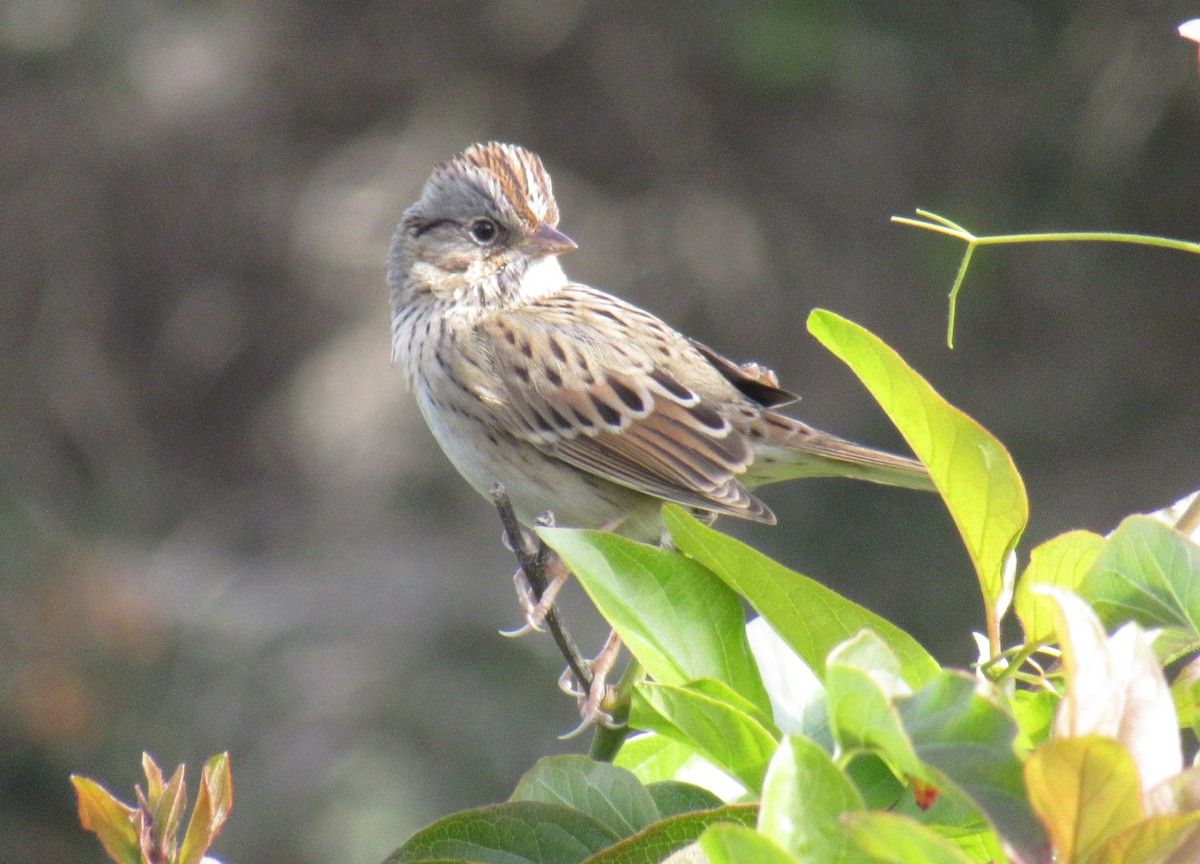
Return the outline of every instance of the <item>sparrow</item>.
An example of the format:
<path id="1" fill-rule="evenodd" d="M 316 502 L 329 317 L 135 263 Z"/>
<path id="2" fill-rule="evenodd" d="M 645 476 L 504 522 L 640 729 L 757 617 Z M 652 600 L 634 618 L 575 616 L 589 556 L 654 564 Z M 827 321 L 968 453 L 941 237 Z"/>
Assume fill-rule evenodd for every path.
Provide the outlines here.
<path id="1" fill-rule="evenodd" d="M 495 142 L 474 144 L 434 169 L 417 201 L 406 210 L 393 236 L 388 259 L 393 362 L 402 362 L 408 384 L 434 437 L 467 483 L 487 497 L 501 483 L 518 521 L 530 527 L 548 512 L 559 525 L 608 530 L 645 542 L 663 542 L 662 502 L 675 502 L 697 513 L 775 523 L 773 511 L 750 491 L 765 484 L 805 477 L 840 476 L 923 490 L 933 489 L 927 470 L 917 461 L 859 445 L 813 428 L 776 410 L 798 398 L 780 387 L 773 373 L 755 363 L 738 365 L 630 302 L 567 279 L 558 257 L 578 246 L 558 229 L 559 211 L 541 158 L 520 146 Z M 563 688 L 579 698 L 583 723 L 611 724 L 611 688 L 604 682 L 621 646 L 614 633 L 576 688 L 563 678 Z M 553 580 L 535 596 L 522 569 L 514 576 L 528 624 L 509 636 L 540 627 L 568 573 L 552 555 Z"/>
<path id="2" fill-rule="evenodd" d="M 649 542 L 662 535 L 661 503 L 668 500 L 700 512 L 774 524 L 775 515 L 751 490 L 766 484 L 804 477 L 839 476 L 923 490 L 933 489 L 927 470 L 917 461 L 859 445 L 814 428 L 776 410 L 798 398 L 778 386 L 772 373 L 754 364 L 738 365 L 644 310 L 603 291 L 570 281 L 558 258 L 578 246 L 558 228 L 559 212 L 542 159 L 520 145 L 476 143 L 434 169 L 417 201 L 405 211 L 392 240 L 388 262 L 393 362 L 402 362 L 408 384 L 433 435 L 458 471 L 482 495 L 502 482 L 520 522 L 528 525 L 548 510 L 560 525 L 608 530 Z"/>

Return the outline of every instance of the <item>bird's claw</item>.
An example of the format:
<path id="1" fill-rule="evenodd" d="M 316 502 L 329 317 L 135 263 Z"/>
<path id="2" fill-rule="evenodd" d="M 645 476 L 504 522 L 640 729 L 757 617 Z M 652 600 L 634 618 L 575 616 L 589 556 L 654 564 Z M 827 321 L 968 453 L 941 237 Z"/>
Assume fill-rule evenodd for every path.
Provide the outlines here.
<path id="1" fill-rule="evenodd" d="M 591 681 L 585 692 L 569 667 L 559 678 L 559 687 L 563 692 L 576 698 L 579 706 L 581 721 L 575 728 L 559 737 L 564 740 L 576 736 L 594 724 L 610 729 L 622 728 L 624 724 L 615 722 L 611 712 L 616 702 L 616 689 L 607 683 L 607 679 L 614 666 L 621 647 L 620 639 L 614 630 L 609 636 L 600 653 L 587 663 L 591 676 Z"/>
<path id="2" fill-rule="evenodd" d="M 500 635 L 510 638 L 517 638 L 532 632 L 542 632 L 546 614 L 555 599 L 548 589 L 542 600 L 538 599 L 523 569 L 518 568 L 513 577 L 514 586 L 518 596 L 518 601 L 525 619 L 525 624 L 515 629 L 499 631 Z M 546 596 L 550 596 L 550 603 L 544 603 Z"/>
<path id="3" fill-rule="evenodd" d="M 579 724 L 571 730 L 559 736 L 559 740 L 568 740 L 577 736 L 594 725 L 598 725 L 608 729 L 615 729 L 622 728 L 624 724 L 616 723 L 611 714 L 600 709 L 598 704 L 593 706 L 589 710 L 589 704 L 583 704 L 580 709 L 581 719 Z"/>
<path id="4" fill-rule="evenodd" d="M 576 678 L 572 669 L 568 666 L 559 677 L 558 682 L 559 689 L 565 694 L 574 698 L 579 698 L 584 695 L 582 690 L 578 687 Z"/>
<path id="5" fill-rule="evenodd" d="M 498 629 L 498 634 L 506 638 L 520 638 L 532 632 L 542 632 L 541 628 L 528 622 L 520 627 L 509 629 Z"/>
<path id="6" fill-rule="evenodd" d="M 556 556 L 550 556 L 546 561 L 545 568 L 552 572 L 540 599 L 536 594 L 525 571 L 519 568 L 514 575 L 513 580 L 518 596 L 518 601 L 523 613 L 526 624 L 513 630 L 500 630 L 501 635 L 514 638 L 533 632 L 542 632 L 546 616 L 554 605 L 557 597 L 571 574 Z"/>
<path id="7" fill-rule="evenodd" d="M 581 722 L 568 732 L 559 736 L 560 740 L 569 740 L 594 725 L 599 725 L 609 729 L 621 728 L 624 724 L 616 723 L 612 715 L 604 706 L 611 705 L 615 698 L 615 688 L 605 682 L 602 676 L 598 675 L 593 678 L 592 685 L 586 693 L 577 687 L 573 674 L 569 668 L 559 680 L 560 689 L 578 700 Z"/>

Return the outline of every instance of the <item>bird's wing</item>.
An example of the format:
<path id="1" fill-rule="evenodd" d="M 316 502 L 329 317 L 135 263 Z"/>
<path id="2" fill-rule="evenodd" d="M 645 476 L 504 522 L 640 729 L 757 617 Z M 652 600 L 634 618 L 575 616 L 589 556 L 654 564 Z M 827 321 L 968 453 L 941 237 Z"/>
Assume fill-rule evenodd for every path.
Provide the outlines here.
<path id="1" fill-rule="evenodd" d="M 574 285 L 522 307 L 499 311 L 477 321 L 471 338 L 455 361 L 472 366 L 462 377 L 484 382 L 473 388 L 506 431 L 573 466 L 650 495 L 686 505 L 761 522 L 774 522 L 774 514 L 737 479 L 754 460 L 748 439 L 725 417 L 723 401 L 738 400 L 738 393 L 691 343 L 652 315 L 601 292 Z"/>
<path id="2" fill-rule="evenodd" d="M 737 364 L 695 339 L 689 339 L 690 344 L 728 381 L 745 396 L 764 408 L 775 408 L 798 401 L 799 397 L 795 394 L 779 387 L 772 371 L 755 363 L 743 365 Z"/>

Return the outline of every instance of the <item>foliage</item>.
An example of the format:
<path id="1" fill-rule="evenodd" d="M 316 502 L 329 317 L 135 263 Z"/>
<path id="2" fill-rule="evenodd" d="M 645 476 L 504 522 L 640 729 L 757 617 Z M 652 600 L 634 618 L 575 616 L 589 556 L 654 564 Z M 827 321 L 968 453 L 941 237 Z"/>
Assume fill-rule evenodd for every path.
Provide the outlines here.
<path id="1" fill-rule="evenodd" d="M 168 781 L 149 754 L 143 754 L 142 761 L 147 787 L 136 786 L 137 807 L 126 805 L 101 786 L 88 778 L 71 776 L 77 795 L 80 821 L 84 828 L 96 833 L 108 856 L 120 864 L 201 864 L 208 849 L 222 829 L 232 806 L 232 784 L 228 753 L 211 757 L 203 769 L 195 806 L 181 844 L 177 838 L 187 804 L 184 766 L 180 765 Z"/>
<path id="2" fill-rule="evenodd" d="M 565 561 L 647 672 L 633 690 L 629 724 L 637 730 L 609 765 L 580 756 L 544 758 L 522 779 L 510 801 L 449 816 L 412 836 L 388 862 L 810 862 L 1146 864 L 1200 860 L 1200 768 L 1185 768 L 1179 727 L 1196 724 L 1200 674 L 1186 664 L 1170 686 L 1164 668 L 1200 651 L 1200 548 L 1172 524 L 1194 522 L 1196 502 L 1181 502 L 1182 515 L 1130 516 L 1109 536 L 1072 531 L 1033 548 L 1018 581 L 1015 550 L 1029 515 L 1023 483 L 1005 447 L 977 423 L 947 402 L 882 341 L 859 326 L 820 309 L 810 316 L 809 330 L 856 372 L 927 467 L 969 553 L 983 601 L 986 636 L 974 671 L 943 669 L 913 638 L 887 621 L 669 505 L 663 511 L 675 550 L 653 549 L 603 532 L 542 528 L 541 536 Z M 1000 625 L 1011 610 L 1022 626 L 1025 642 L 1004 649 Z M 747 625 L 742 602 L 758 613 Z"/>
<path id="3" fill-rule="evenodd" d="M 1178 864 L 1200 860 L 1200 767 L 1186 767 L 1180 730 L 1200 731 L 1200 492 L 1150 516 L 1130 515 L 1108 537 L 1082 530 L 1066 532 L 1033 548 L 1018 580 L 1016 549 L 1030 516 L 1024 483 L 1005 447 L 976 421 L 944 399 L 878 336 L 825 310 L 810 315 L 809 331 L 859 377 L 924 464 L 965 545 L 984 602 L 979 661 L 972 671 L 944 669 L 914 638 L 876 614 L 699 522 L 680 506 L 663 505 L 672 549 L 639 544 L 606 532 L 542 527 L 538 534 L 576 576 L 636 659 L 614 696 L 633 730 L 611 763 L 581 756 L 545 757 L 526 773 L 508 801 L 447 816 L 413 835 L 385 861 L 503 864 L 651 864 L 655 862 L 895 864 Z M 176 840 L 186 803 L 183 765 L 166 781 L 150 756 L 142 757 L 148 785 L 131 808 L 87 778 L 74 777 L 81 821 L 118 864 L 200 864 L 233 805 L 227 754 L 205 765 L 195 809 L 182 843 Z M 968 245 L 950 297 L 950 339 L 958 293 L 976 246 L 1049 240 L 1119 240 L 1198 252 L 1200 244 L 1118 234 L 1030 234 L 977 237 L 944 217 L 918 210 L 922 220 L 897 220 L 961 238 Z M 1025 641 L 1004 649 L 1001 624 L 1013 610 Z M 747 624 L 745 603 L 758 614 Z"/>

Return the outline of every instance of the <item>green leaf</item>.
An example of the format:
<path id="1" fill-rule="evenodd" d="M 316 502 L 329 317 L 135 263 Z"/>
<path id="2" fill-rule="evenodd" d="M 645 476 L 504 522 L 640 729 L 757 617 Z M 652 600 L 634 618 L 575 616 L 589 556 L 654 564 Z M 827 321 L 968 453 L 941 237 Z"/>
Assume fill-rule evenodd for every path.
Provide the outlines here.
<path id="1" fill-rule="evenodd" d="M 1015 720 L 997 705 L 977 693 L 975 679 L 963 673 L 944 672 L 913 695 L 905 695 L 879 641 L 866 632 L 831 654 L 826 680 L 828 705 L 840 746 L 848 752 L 858 747 L 876 752 L 898 772 L 932 785 L 946 807 L 946 794 L 965 797 L 1011 845 L 1032 861 L 1045 854 L 1046 842 L 1026 802 L 1020 764 L 1012 746 L 1017 733 Z"/>
<path id="2" fill-rule="evenodd" d="M 817 675 L 778 634 L 763 617 L 757 616 L 747 624 L 747 637 L 771 701 L 774 722 L 781 731 L 810 738 L 831 748 L 832 740 L 826 708 L 824 687 Z"/>
<path id="3" fill-rule="evenodd" d="M 1177 629 L 1156 629 L 1151 630 L 1147 635 L 1154 653 L 1161 664 L 1165 667 L 1185 658 L 1192 657 L 1200 650 L 1200 638 L 1183 630 Z"/>
<path id="4" fill-rule="evenodd" d="M 1192 729 L 1193 734 L 1200 735 L 1200 659 L 1195 659 L 1188 663 L 1177 675 L 1170 688 L 1180 727 Z"/>
<path id="5" fill-rule="evenodd" d="M 1137 515 L 1126 518 L 1110 537 L 1098 559 L 1080 587 L 1079 594 L 1091 604 L 1109 630 L 1131 619 L 1146 628 L 1171 628 L 1181 630 L 1193 638 L 1200 638 L 1200 547 L 1151 517 Z"/>
<path id="6" fill-rule="evenodd" d="M 661 782 L 669 786 L 675 781 L 685 781 L 683 785 L 698 788 L 712 797 L 712 804 L 697 809 L 706 809 L 744 794 L 744 787 L 698 752 L 692 743 L 652 732 L 644 732 L 627 739 L 614 760 L 614 764 L 629 769 L 655 796 L 655 789 Z M 673 812 L 663 809 L 663 804 L 656 799 L 663 817 Z"/>
<path id="7" fill-rule="evenodd" d="M 164 779 L 160 768 L 148 753 L 143 752 L 142 757 L 143 772 L 146 778 L 145 799 L 148 804 L 155 837 L 174 839 L 186 805 L 186 790 L 184 784 L 184 765 L 179 765 L 168 783 L 164 784 Z"/>
<path id="8" fill-rule="evenodd" d="M 226 752 L 210 758 L 202 771 L 196 802 L 187 831 L 179 852 L 178 864 L 199 864 L 206 852 L 222 829 L 233 803 L 232 783 L 229 757 Z"/>
<path id="9" fill-rule="evenodd" d="M 630 723 L 636 727 L 651 730 L 691 745 L 703 756 L 754 791 L 760 789 L 767 765 L 777 746 L 776 740 L 766 728 L 750 715 L 725 702 L 692 688 L 646 682 L 635 687 Z"/>
<path id="10" fill-rule="evenodd" d="M 165 790 L 163 775 L 161 770 L 150 754 L 144 751 L 142 755 L 142 763 L 143 773 L 146 778 L 146 797 L 152 808 L 158 803 Z M 176 775 L 180 775 L 181 771 L 177 768 Z"/>
<path id="11" fill-rule="evenodd" d="M 562 755 L 542 758 L 519 781 L 509 801 L 535 801 L 572 807 L 602 822 L 622 837 L 634 834 L 660 818 L 660 813 L 651 795 L 632 773 L 624 769 L 580 755 Z"/>
<path id="12" fill-rule="evenodd" d="M 1141 788 L 1135 764 L 1128 752 L 1114 740 L 1099 736 L 1053 740 L 1035 751 L 1027 762 L 1024 771 L 1032 807 L 1044 825 L 1061 861 L 1084 862 L 1115 834 L 1142 820 Z"/>
<path id="13" fill-rule="evenodd" d="M 864 630 L 834 648 L 826 660 L 827 674 L 830 666 L 850 666 L 868 673 L 880 691 L 888 698 L 912 694 L 912 689 L 902 676 L 898 659 L 882 639 L 872 631 Z"/>
<path id="14" fill-rule="evenodd" d="M 79 819 L 83 828 L 96 834 L 102 845 L 111 858 L 120 864 L 141 864 L 142 860 L 138 835 L 132 820 L 135 810 L 122 803 L 101 786 L 88 778 L 72 775 L 71 779 L 77 794 Z"/>
<path id="15" fill-rule="evenodd" d="M 1056 710 L 1062 700 L 1058 694 L 1043 690 L 1032 691 L 1018 690 L 1012 694 L 1010 703 L 1019 729 L 1016 745 L 1017 752 L 1026 755 L 1034 749 L 1049 740 Z"/>
<path id="16" fill-rule="evenodd" d="M 953 844 L 971 860 L 977 864 L 993 864 L 1007 860 L 999 837 L 987 825 L 975 829 L 946 827 L 941 825 L 925 823 L 930 829 Z"/>
<path id="17" fill-rule="evenodd" d="M 997 832 L 1028 861 L 1044 860 L 1048 843 L 1035 819 L 1026 798 L 1021 766 L 1013 747 L 1017 732 L 1016 723 L 1008 713 L 992 701 L 976 692 L 978 684 L 975 678 L 965 673 L 948 671 L 912 696 L 898 699 L 897 708 L 919 758 L 973 801 Z"/>
<path id="18" fill-rule="evenodd" d="M 709 810 L 723 806 L 722 800 L 712 792 L 702 787 L 689 783 L 672 780 L 667 780 L 647 785 L 647 789 L 663 818 L 704 810 Z"/>
<path id="19" fill-rule="evenodd" d="M 616 833 L 595 819 L 574 809 L 558 805 L 524 801 L 505 803 L 466 811 L 446 817 L 417 832 L 387 859 L 385 864 L 404 862 L 425 862 L 443 859 L 457 859 L 487 864 L 576 864 L 610 846 L 619 839 Z"/>
<path id="20" fill-rule="evenodd" d="M 887 809 L 895 806 L 906 789 L 889 765 L 878 754 L 864 752 L 852 756 L 844 768 L 845 774 L 855 785 L 869 809 Z"/>
<path id="21" fill-rule="evenodd" d="M 892 700 L 895 695 L 906 695 L 911 692 L 898 674 L 899 663 L 872 631 L 864 631 L 842 644 L 829 654 L 826 672 L 826 702 L 834 737 L 842 751 L 850 753 L 860 750 L 876 752 L 898 772 L 905 775 L 926 776 Z"/>
<path id="22" fill-rule="evenodd" d="M 185 774 L 184 765 L 180 764 L 165 787 L 161 786 L 162 773 L 156 773 L 159 784 L 158 803 L 154 819 L 155 831 L 158 836 L 174 838 L 180 826 L 187 803 L 187 794 L 184 780 Z M 144 759 L 153 763 L 148 754 L 144 754 Z M 155 797 L 148 791 L 148 797 L 153 801 Z M 157 772 L 156 764 L 153 770 Z"/>
<path id="23" fill-rule="evenodd" d="M 797 859 L 787 853 L 767 837 L 746 827 L 730 825 L 718 825 L 711 828 L 700 837 L 700 845 L 710 864 L 746 864 L 750 862 L 757 864 L 798 864 Z"/>
<path id="24" fill-rule="evenodd" d="M 889 864 L 972 864 L 972 860 L 954 843 L 908 817 L 886 812 L 859 812 L 847 814 L 843 819 L 846 830 L 861 850 L 877 861 Z"/>
<path id="25" fill-rule="evenodd" d="M 914 780 L 907 792 L 890 811 L 907 817 L 931 829 L 954 844 L 971 857 L 984 862 L 1003 860 L 998 851 L 1001 847 L 999 838 L 977 804 L 952 782 L 930 768 L 939 779 L 936 783 Z M 931 800 L 927 796 L 932 790 L 937 796 Z"/>
<path id="26" fill-rule="evenodd" d="M 560 556 L 582 584 L 603 616 L 614 626 L 623 641 L 657 682 L 679 685 L 702 677 L 720 680 L 768 713 L 771 706 L 745 636 L 745 614 L 740 598 L 703 566 L 679 553 L 633 542 L 607 532 L 542 528 L 538 533 Z"/>
<path id="27" fill-rule="evenodd" d="M 662 781 L 674 779 L 681 767 L 695 755 L 694 749 L 674 739 L 655 733 L 649 732 L 630 736 L 624 743 L 614 759 L 613 764 L 631 771 L 641 782 L 648 785 Z"/>
<path id="28" fill-rule="evenodd" d="M 850 864 L 867 860 L 851 842 L 840 821 L 842 814 L 865 807 L 862 796 L 824 750 L 808 739 L 788 735 L 780 745 L 769 766 L 764 784 L 758 826 L 759 831 L 800 860 L 826 862 L 830 864 Z"/>
<path id="29" fill-rule="evenodd" d="M 748 546 L 702 524 L 677 506 L 664 506 L 664 520 L 677 547 L 716 575 L 748 600 L 811 669 L 819 674 L 824 670 L 826 657 L 835 646 L 864 629 L 871 629 L 883 639 L 900 660 L 903 675 L 910 684 L 917 686 L 933 677 L 939 668 L 935 660 L 907 633 L 874 613 L 850 601 L 817 582 L 786 568 Z"/>
<path id="30" fill-rule="evenodd" d="M 1104 538 L 1092 532 L 1076 530 L 1055 537 L 1041 544 L 1030 552 L 1030 563 L 1018 582 L 1015 597 L 1015 611 L 1024 628 L 1026 643 L 1043 641 L 1051 636 L 1053 631 L 1053 617 L 1048 597 L 1032 590 L 1035 585 L 1052 585 L 1075 592 L 1093 566 L 1105 544 Z"/>
<path id="31" fill-rule="evenodd" d="M 650 826 L 638 834 L 624 840 L 588 859 L 586 864 L 657 864 L 678 850 L 696 841 L 706 830 L 715 825 L 728 824 L 738 827 L 753 825 L 757 815 L 757 805 L 725 805 L 715 809 L 689 813 L 665 819 Z"/>
<path id="32" fill-rule="evenodd" d="M 773 738 L 779 739 L 780 735 L 779 731 L 774 725 L 770 713 L 764 712 L 756 705 L 743 697 L 723 682 L 709 678 L 702 678 L 687 683 L 687 689 L 697 694 L 707 696 L 713 699 L 724 703 L 750 716 L 771 733 Z"/>
<path id="33" fill-rule="evenodd" d="M 893 350 L 869 331 L 828 311 L 818 309 L 809 314 L 808 330 L 828 349 L 851 367 L 892 421 L 919 459 L 926 465 L 957 526 L 976 571 L 984 596 L 990 624 L 998 627 L 999 614 L 1007 603 L 1005 566 L 1028 521 L 1028 503 L 1024 485 L 1007 450 L 981 425 L 946 401 Z"/>

